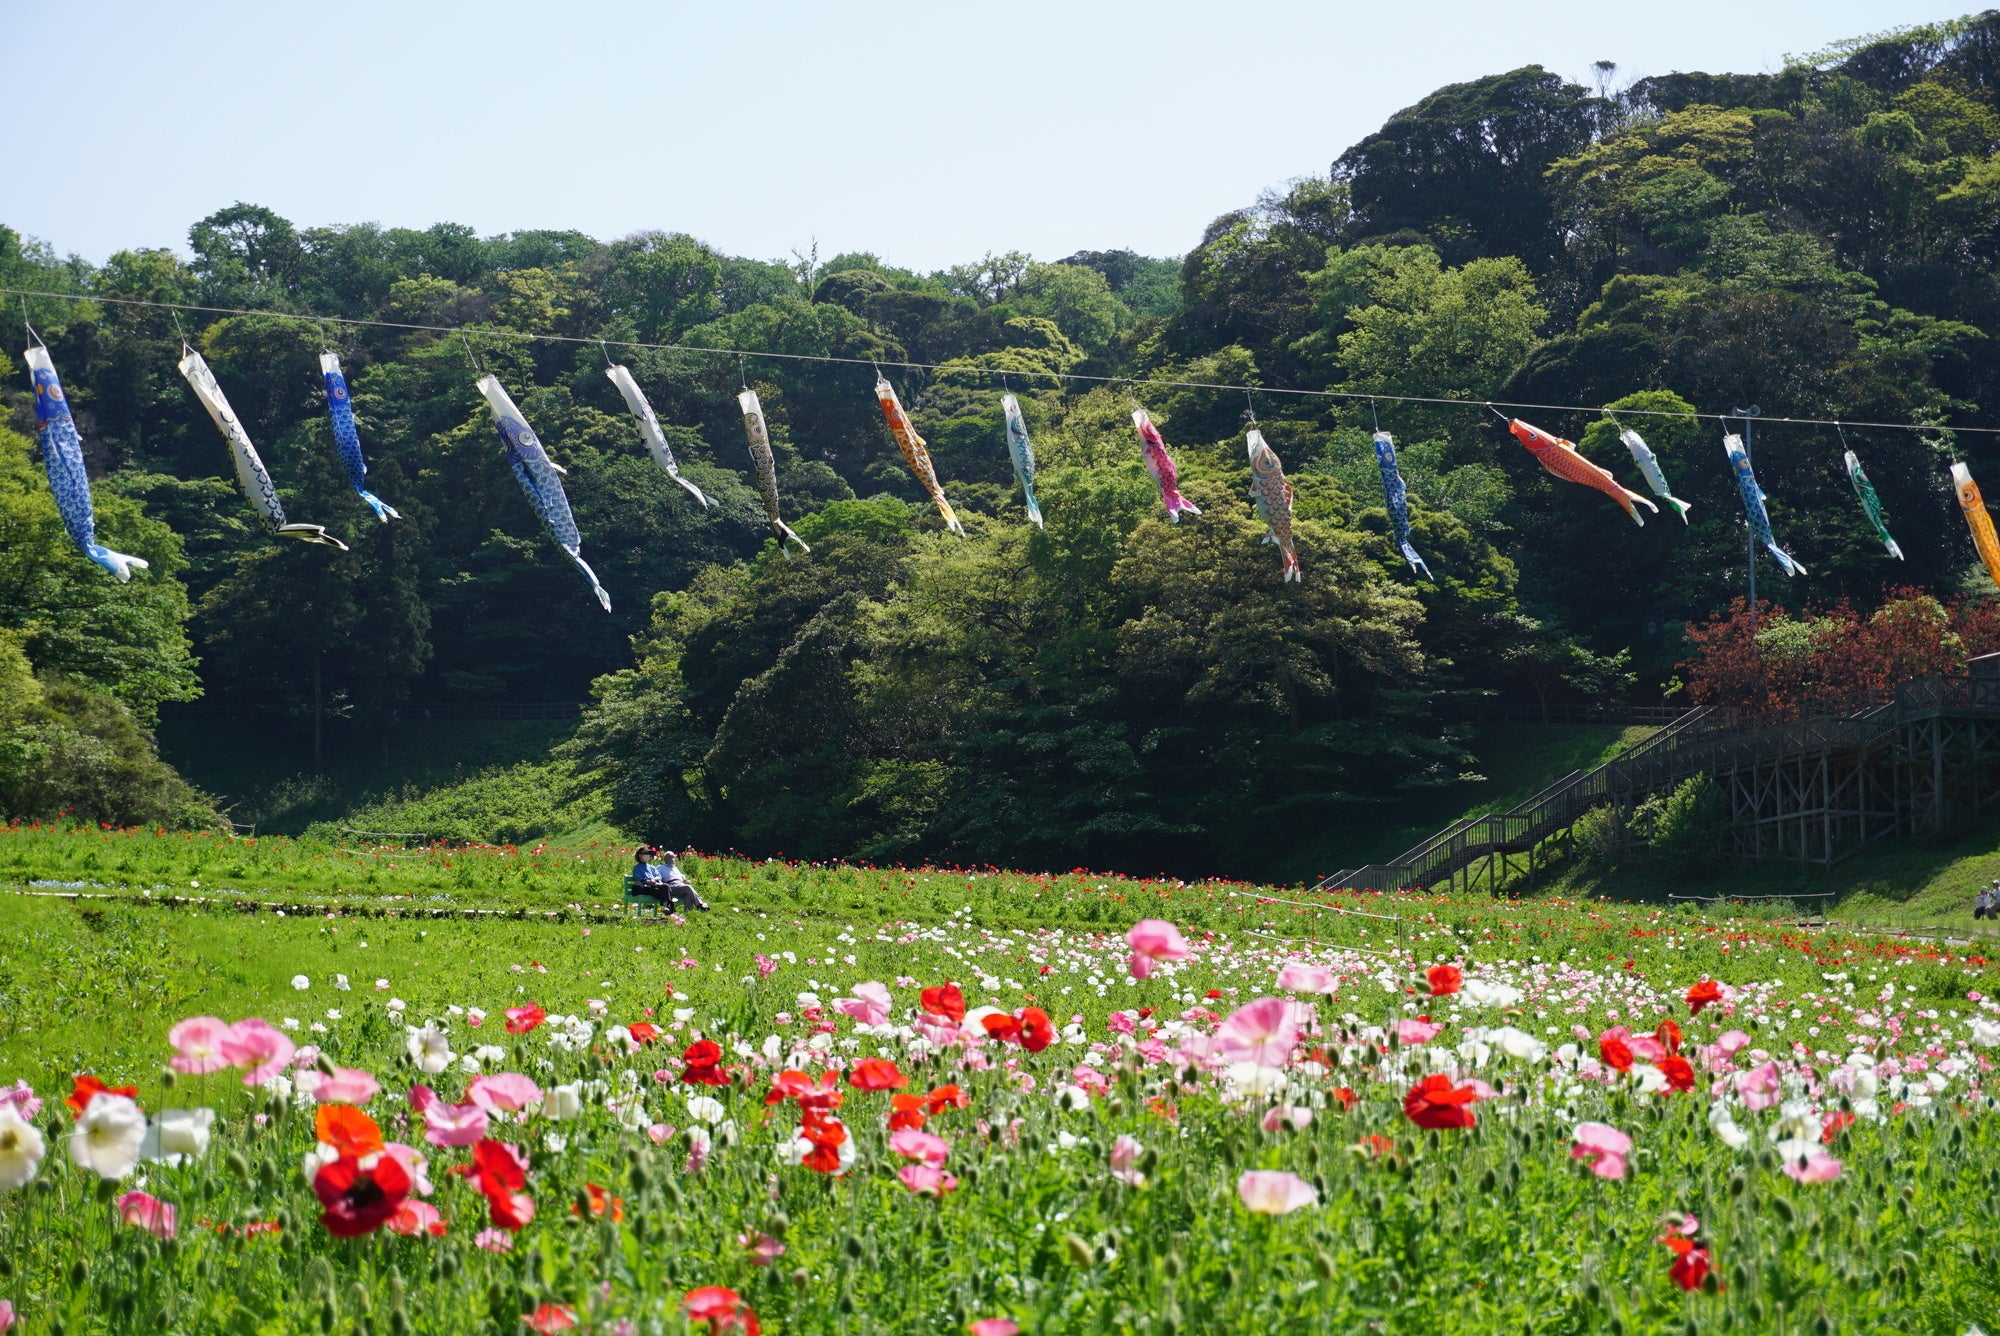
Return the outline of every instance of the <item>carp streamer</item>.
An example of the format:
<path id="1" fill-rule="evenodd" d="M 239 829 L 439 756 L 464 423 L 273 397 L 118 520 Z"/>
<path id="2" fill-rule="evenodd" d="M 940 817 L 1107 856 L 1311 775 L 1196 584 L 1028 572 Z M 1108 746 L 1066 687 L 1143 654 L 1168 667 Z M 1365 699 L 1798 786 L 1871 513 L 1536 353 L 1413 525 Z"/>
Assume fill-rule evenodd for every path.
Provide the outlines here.
<path id="1" fill-rule="evenodd" d="M 810 547 L 781 520 L 774 456 L 765 420 L 757 394 L 745 387 L 737 398 L 742 415 L 749 449 L 756 471 L 758 489 L 770 524 L 779 541 L 781 554 L 789 556 L 785 543 L 796 543 L 802 553 L 810 553 Z"/>
<path id="2" fill-rule="evenodd" d="M 948 529 L 963 538 L 965 532 L 940 486 L 924 438 L 916 432 L 905 411 L 893 386 L 879 374 L 874 388 L 880 408 L 911 472 L 925 490 L 943 518 Z"/>
<path id="3" fill-rule="evenodd" d="M 652 408 L 627 367 L 621 364 L 608 367 L 606 374 L 618 390 L 639 427 L 642 438 L 655 462 L 672 480 L 690 493 L 706 510 L 710 501 L 697 486 L 680 474 L 676 459 Z"/>
<path id="4" fill-rule="evenodd" d="M 493 375 L 485 375 L 476 384 L 488 403 L 507 453 L 508 461 L 519 483 L 561 547 L 587 580 L 604 611 L 611 611 L 611 601 L 589 565 L 580 556 L 581 538 L 559 477 L 563 471 L 551 459 L 509 395 Z"/>
<path id="5" fill-rule="evenodd" d="M 1965 464 L 1955 461 L 1951 466 L 1951 473 L 1957 497 L 1965 516 L 1978 552 L 1992 580 L 2000 586 L 2000 539 L 1996 539 L 1995 527 L 1977 485 Z"/>
<path id="6" fill-rule="evenodd" d="M 1401 552 L 1415 573 L 1434 580 L 1424 560 L 1415 549 L 1411 540 L 1406 487 L 1400 473 L 1393 438 L 1389 433 L 1377 430 L 1372 437 L 1395 539 Z"/>
<path id="7" fill-rule="evenodd" d="M 337 356 L 331 353 L 322 353 L 320 360 L 329 413 L 337 452 L 351 485 L 382 522 L 401 518 L 398 512 L 370 492 L 365 485 L 367 467 L 362 451 L 347 385 Z"/>
<path id="8" fill-rule="evenodd" d="M 1644 520 L 1632 503 L 1642 504 L 1657 513 L 1658 507 L 1650 500 L 1626 489 L 1607 471 L 1581 455 L 1571 442 L 1554 436 L 1519 419 L 1509 419 L 1509 430 L 1549 473 L 1561 479 L 1599 490 L 1618 502 L 1635 523 L 1643 527 Z"/>
<path id="9" fill-rule="evenodd" d="M 1689 504 L 1673 496 L 1654 453 L 1637 431 L 1621 428 L 1618 434 L 1655 496 L 1671 505 L 1686 525 Z"/>
<path id="10" fill-rule="evenodd" d="M 1904 554 L 1887 529 L 1881 503 L 1853 450 L 1844 451 L 1844 460 L 1848 475 L 1865 514 L 1890 556 L 1903 561 Z"/>
<path id="11" fill-rule="evenodd" d="M 1015 475 L 1022 489 L 1028 518 L 1038 527 L 1043 527 L 1043 518 L 1034 490 L 1035 462 L 1031 441 L 1016 397 L 1011 393 L 1005 393 L 1001 400 L 1005 423 L 1007 443 Z"/>
<path id="12" fill-rule="evenodd" d="M 1790 577 L 1805 574 L 1807 570 L 1775 542 L 1766 507 L 1766 495 L 1756 481 L 1748 454 L 1739 435 L 1729 434 L 1724 437 L 1724 450 L 1735 473 L 1749 523 L 1756 540 L 1768 549 Z"/>
<path id="13" fill-rule="evenodd" d="M 1249 489 L 1257 516 L 1267 524 L 1268 532 L 1263 542 L 1278 545 L 1281 554 L 1282 582 L 1302 582 L 1302 574 L 1292 529 L 1294 491 L 1284 473 L 1280 459 L 1264 439 L 1260 430 L 1252 429 L 1247 433 L 1246 444 L 1252 475 Z"/>
<path id="14" fill-rule="evenodd" d="M 50 486 L 66 532 L 86 556 L 122 583 L 130 580 L 131 569 L 147 569 L 149 563 L 141 558 L 112 551 L 95 541 L 93 508 L 80 437 L 51 358 L 45 346 L 26 349 L 25 357 L 33 385 L 40 440 Z"/>
<path id="15" fill-rule="evenodd" d="M 1169 519 L 1176 523 L 1182 513 L 1200 515 L 1200 510 L 1182 496 L 1178 489 L 1177 469 L 1167 451 L 1162 436 L 1144 408 L 1134 408 L 1132 418 L 1141 439 L 1142 452 L 1146 466 L 1156 482 Z"/>

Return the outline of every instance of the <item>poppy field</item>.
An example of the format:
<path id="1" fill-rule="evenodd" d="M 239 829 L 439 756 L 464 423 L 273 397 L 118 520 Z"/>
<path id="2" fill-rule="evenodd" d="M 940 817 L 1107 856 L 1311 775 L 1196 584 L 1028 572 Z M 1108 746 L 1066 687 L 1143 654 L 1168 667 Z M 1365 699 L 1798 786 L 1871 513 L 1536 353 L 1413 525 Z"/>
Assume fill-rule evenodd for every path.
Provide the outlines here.
<path id="1" fill-rule="evenodd" d="M 691 860 L 714 912 L 627 921 L 612 903 L 626 850 L 380 852 L 129 832 L 10 828 L 0 840 L 0 1330 L 77 1333 L 613 1332 L 617 1333 L 1820 1332 L 1962 1333 L 2000 1323 L 2000 1124 L 1992 1092 L 2000 1016 L 1991 969 L 1977 950 L 1612 902 L 1344 895 L 1111 878 Z"/>

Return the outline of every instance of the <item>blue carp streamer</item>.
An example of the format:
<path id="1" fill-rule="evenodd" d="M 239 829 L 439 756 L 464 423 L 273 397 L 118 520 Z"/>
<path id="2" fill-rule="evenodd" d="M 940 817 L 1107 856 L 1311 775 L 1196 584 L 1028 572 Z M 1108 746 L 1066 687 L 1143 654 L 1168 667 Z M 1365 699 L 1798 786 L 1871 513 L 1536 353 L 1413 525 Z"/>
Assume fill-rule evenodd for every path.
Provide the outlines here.
<path id="1" fill-rule="evenodd" d="M 611 611 L 611 601 L 589 565 L 580 556 L 581 539 L 559 477 L 563 471 L 549 457 L 530 426 L 496 378 L 486 374 L 476 384 L 488 402 L 514 475 L 564 552 L 584 574 L 604 611 Z"/>
<path id="2" fill-rule="evenodd" d="M 32 347 L 24 353 L 33 384 L 40 442 L 50 486 L 67 533 L 85 555 L 121 582 L 128 582 L 132 568 L 146 569 L 149 563 L 143 559 L 112 551 L 95 541 L 93 509 L 80 437 L 51 358 L 45 347 Z"/>
<path id="3" fill-rule="evenodd" d="M 1016 397 L 1010 393 L 1005 393 L 1001 400 L 1005 423 L 1007 443 L 1015 475 L 1022 489 L 1028 518 L 1038 527 L 1043 527 L 1044 521 L 1034 490 L 1035 462 L 1031 441 Z"/>
<path id="4" fill-rule="evenodd" d="M 1766 507 L 1766 495 L 1756 481 L 1741 436 L 1725 435 L 1723 445 L 1738 482 L 1749 524 L 1757 541 L 1767 548 L 1790 577 L 1807 573 L 1806 568 L 1778 546 L 1773 535 Z"/>
<path id="5" fill-rule="evenodd" d="M 1411 541 L 1406 488 L 1399 471 L 1393 439 L 1391 434 L 1377 430 L 1372 438 L 1382 479 L 1386 502 L 1399 548 L 1414 573 L 1420 573 L 1425 578 L 1434 580 L 1423 558 L 1418 554 Z"/>
<path id="6" fill-rule="evenodd" d="M 1655 496 L 1671 505 L 1687 525 L 1689 504 L 1673 496 L 1655 455 L 1645 441 L 1636 431 L 1620 428 L 1619 435 Z"/>
<path id="7" fill-rule="evenodd" d="M 691 494 L 706 509 L 710 504 L 709 500 L 695 484 L 681 475 L 675 457 L 653 409 L 627 367 L 619 364 L 607 368 L 607 376 L 618 390 L 639 428 L 648 450 L 655 462 L 672 480 Z"/>
<path id="8" fill-rule="evenodd" d="M 400 514 L 369 491 L 364 484 L 367 467 L 362 451 L 346 383 L 336 354 L 324 353 L 320 359 L 328 407 L 336 449 L 351 485 L 382 522 L 401 518 Z"/>
<path id="9" fill-rule="evenodd" d="M 235 473 L 241 492 L 272 534 L 347 551 L 347 545 L 319 525 L 288 522 L 275 486 L 258 453 L 200 353 L 185 344 L 178 368 L 230 447 Z"/>

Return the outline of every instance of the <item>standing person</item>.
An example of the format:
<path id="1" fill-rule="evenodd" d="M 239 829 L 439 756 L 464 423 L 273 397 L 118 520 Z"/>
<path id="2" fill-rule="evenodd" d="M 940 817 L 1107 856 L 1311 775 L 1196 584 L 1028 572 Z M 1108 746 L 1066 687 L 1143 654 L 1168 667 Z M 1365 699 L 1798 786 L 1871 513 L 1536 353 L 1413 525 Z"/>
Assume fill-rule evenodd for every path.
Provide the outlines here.
<path id="1" fill-rule="evenodd" d="M 1980 889 L 1976 897 L 1973 913 L 1974 920 L 1990 918 L 1994 916 L 1995 904 L 1995 888 L 1991 886 Z"/>

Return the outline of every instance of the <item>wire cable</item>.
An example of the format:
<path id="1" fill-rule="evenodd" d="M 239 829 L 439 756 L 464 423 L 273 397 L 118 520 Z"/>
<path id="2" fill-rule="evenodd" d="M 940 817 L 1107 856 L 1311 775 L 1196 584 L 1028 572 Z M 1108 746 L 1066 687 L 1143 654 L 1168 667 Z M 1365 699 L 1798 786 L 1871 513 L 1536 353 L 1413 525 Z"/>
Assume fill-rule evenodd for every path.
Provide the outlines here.
<path id="1" fill-rule="evenodd" d="M 730 357 L 749 358 L 860 366 L 926 371 L 948 375 L 989 376 L 1002 374 L 995 369 L 971 366 L 727 348 L 524 332 L 481 326 L 448 326 L 301 314 L 267 309 L 227 308 L 83 294 L 0 288 L 0 294 L 158 309 L 179 312 L 233 316 L 256 316 L 300 322 L 464 336 L 467 328 L 478 328 L 481 335 L 522 341 L 602 346 L 614 342 L 625 348 Z M 1603 415 L 1604 406 L 1389 394 L 1378 392 L 1323 390 L 1049 371 L 1016 370 L 1012 374 L 1052 381 L 1238 393 L 1260 392 L 1271 395 L 1351 401 L 1380 401 L 1431 406 L 1497 410 L 1501 408 Z M 1872 429 L 1944 433 L 2000 434 L 2000 427 L 1956 426 L 1940 423 L 1905 423 L 1762 416 L 1758 423 L 1827 427 L 1841 425 Z M 1620 408 L 1620 415 L 1679 419 L 1731 420 L 1735 413 Z"/>

